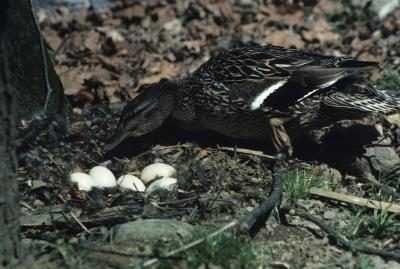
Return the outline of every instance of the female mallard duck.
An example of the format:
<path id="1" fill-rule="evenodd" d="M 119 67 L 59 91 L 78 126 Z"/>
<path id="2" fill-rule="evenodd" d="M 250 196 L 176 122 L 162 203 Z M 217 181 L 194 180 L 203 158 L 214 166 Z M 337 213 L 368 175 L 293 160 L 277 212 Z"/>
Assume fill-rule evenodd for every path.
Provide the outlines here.
<path id="1" fill-rule="evenodd" d="M 143 86 L 139 95 L 127 104 L 123 111 L 118 128 L 105 149 L 112 149 L 128 136 L 139 137 L 156 129 L 168 118 L 172 119 L 180 126 L 187 129 L 197 130 L 201 129 L 212 130 L 233 138 L 265 140 L 269 138 L 278 152 L 290 145 L 289 133 L 292 138 L 297 134 L 332 123 L 340 117 L 361 114 L 379 112 L 388 113 L 399 109 L 398 101 L 377 90 L 370 86 L 356 84 L 353 79 L 358 73 L 375 67 L 377 63 L 358 61 L 352 58 L 325 56 L 274 46 L 249 46 L 223 52 L 211 58 L 193 73 L 180 80 L 162 80 L 158 83 Z"/>

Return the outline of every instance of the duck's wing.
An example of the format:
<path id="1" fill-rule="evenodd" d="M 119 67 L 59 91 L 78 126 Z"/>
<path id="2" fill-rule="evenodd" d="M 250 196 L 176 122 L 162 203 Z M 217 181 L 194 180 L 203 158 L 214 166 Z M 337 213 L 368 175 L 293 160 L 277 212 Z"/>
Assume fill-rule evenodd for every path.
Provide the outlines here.
<path id="1" fill-rule="evenodd" d="M 339 91 L 332 90 L 325 94 L 321 102 L 326 108 L 343 111 L 344 113 L 353 112 L 361 114 L 364 113 L 368 114 L 371 113 L 392 113 L 400 110 L 400 102 L 399 98 L 390 95 L 377 90 L 372 85 L 357 83 L 348 86 L 347 89 Z"/>
<path id="2" fill-rule="evenodd" d="M 358 61 L 348 57 L 339 57 L 325 56 L 304 52 L 297 50 L 273 46 L 251 46 L 227 51 L 221 53 L 217 56 L 212 58 L 207 62 L 198 70 L 198 74 L 202 75 L 203 79 L 208 80 L 212 83 L 219 83 L 231 90 L 234 97 L 243 96 L 243 102 L 247 104 L 252 111 L 261 108 L 267 104 L 271 108 L 275 104 L 280 107 L 287 107 L 303 99 L 319 90 L 331 86 L 339 80 L 343 78 L 376 66 L 376 62 L 366 62 Z"/>

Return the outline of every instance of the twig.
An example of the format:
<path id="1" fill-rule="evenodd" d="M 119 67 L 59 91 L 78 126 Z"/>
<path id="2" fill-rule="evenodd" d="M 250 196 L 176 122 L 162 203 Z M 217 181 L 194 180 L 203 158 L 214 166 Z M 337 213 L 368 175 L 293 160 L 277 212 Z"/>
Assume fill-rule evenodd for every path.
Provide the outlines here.
<path id="1" fill-rule="evenodd" d="M 373 147 L 395 147 L 400 146 L 400 143 L 383 144 L 372 143 L 374 144 L 368 144 L 363 147 L 367 147 L 365 148 Z"/>
<path id="2" fill-rule="evenodd" d="M 256 208 L 244 217 L 240 222 L 238 230 L 239 233 L 248 234 L 252 237 L 256 235 L 259 230 L 263 227 L 270 214 L 282 196 L 282 178 L 283 168 L 281 165 L 282 160 L 279 160 L 275 165 L 272 176 L 273 178 L 273 183 L 270 195 L 260 206 Z"/>
<path id="3" fill-rule="evenodd" d="M 46 131 L 51 130 L 57 134 L 56 138 L 60 137 L 57 135 L 63 135 L 67 132 L 66 128 L 66 124 L 63 118 L 59 117 L 59 114 L 52 114 L 54 115 L 40 113 L 34 117 L 27 127 L 20 131 L 19 136 L 16 142 L 17 144 L 17 148 L 20 152 L 25 150 L 28 145 L 32 142 L 36 140 L 40 135 L 42 133 Z"/>
<path id="4" fill-rule="evenodd" d="M 265 158 L 272 160 L 273 160 L 277 159 L 275 157 L 271 155 L 263 154 L 262 151 L 250 150 L 250 149 L 227 147 L 218 147 L 218 149 L 223 150 L 230 151 L 238 153 L 240 153 L 257 156 Z"/>
<path id="5" fill-rule="evenodd" d="M 57 196 L 57 197 L 62 203 L 67 204 L 67 202 L 62 196 L 60 192 Z M 59 169 L 60 171 L 61 172 L 65 172 L 63 171 L 60 169 Z M 60 166 L 56 165 L 57 168 L 59 168 L 59 167 Z"/>
<path id="6" fill-rule="evenodd" d="M 363 46 L 357 51 L 355 57 L 354 55 L 354 59 L 358 59 L 361 54 L 369 49 L 370 45 L 365 45 Z"/>
<path id="7" fill-rule="evenodd" d="M 57 56 L 60 52 L 61 50 L 69 39 L 70 39 L 71 35 L 68 34 L 63 37 L 65 38 L 63 38 L 58 46 L 54 51 L 52 56 L 53 56 L 53 58 L 51 59 L 55 60 L 53 59 L 57 57 L 54 57 L 55 56 Z M 56 62 L 58 61 L 56 60 L 54 61 Z M 69 70 L 65 71 L 68 72 L 68 71 Z"/>
<path id="8" fill-rule="evenodd" d="M 79 220 L 73 212 L 71 210 L 70 214 L 73 219 L 79 224 L 79 227 L 80 225 L 82 229 L 89 234 L 91 234 L 91 233 L 81 221 L 79 221 Z"/>
<path id="9" fill-rule="evenodd" d="M 186 144 L 176 144 L 178 145 L 166 146 L 157 145 L 150 149 L 145 152 L 142 153 L 136 156 L 137 158 L 148 154 L 152 154 L 155 151 L 160 151 L 169 149 L 180 148 L 189 148 L 190 146 Z"/>
<path id="10" fill-rule="evenodd" d="M 318 188 L 311 188 L 309 192 L 311 194 L 332 199 L 339 201 L 353 204 L 370 208 L 375 209 L 385 210 L 389 212 L 400 213 L 400 205 L 393 203 L 367 199 L 335 192 Z"/>
<path id="11" fill-rule="evenodd" d="M 21 131 L 20 132 L 19 136 L 16 143 L 17 144 L 17 148 L 20 149 L 24 147 L 36 138 L 37 138 L 42 131 L 47 129 L 49 122 L 48 118 L 49 117 L 41 115 L 43 116 L 36 116 L 29 124 L 29 126 Z"/>
<path id="12" fill-rule="evenodd" d="M 370 180 L 371 184 L 375 185 L 381 189 L 385 194 L 390 195 L 394 198 L 396 199 L 400 199 L 400 193 L 396 192 L 397 191 L 393 188 L 376 180 Z M 386 180 L 389 177 L 385 177 Z"/>
<path id="13" fill-rule="evenodd" d="M 366 254 L 377 255 L 386 258 L 392 259 L 400 262 L 400 252 L 395 252 L 387 251 L 369 246 L 361 243 L 356 244 L 347 239 L 343 236 L 337 231 L 321 220 L 302 209 L 297 208 L 288 205 L 280 210 L 287 212 L 294 211 L 292 215 L 296 215 L 314 223 L 317 225 L 329 235 L 334 240 L 337 245 L 339 245 L 348 250 L 361 252 Z"/>
<path id="14" fill-rule="evenodd" d="M 231 228 L 237 226 L 237 221 L 233 221 L 231 222 L 212 233 L 205 237 L 198 239 L 194 241 L 175 250 L 173 250 L 169 252 L 164 256 L 163 255 L 163 259 L 170 257 L 194 247 L 200 244 L 209 239 L 214 237 Z M 161 259 L 157 258 L 153 258 L 153 259 L 148 260 L 141 264 L 139 267 L 140 268 L 148 267 L 153 265 L 159 261 Z"/>
<path id="15" fill-rule="evenodd" d="M 159 202 L 156 204 L 161 205 L 173 205 L 182 204 L 196 200 L 200 197 L 200 195 L 196 195 L 196 196 L 183 199 L 179 200 L 169 201 L 163 202 Z"/>
<path id="16" fill-rule="evenodd" d="M 35 209 L 25 202 L 22 201 L 20 202 L 21 206 L 22 206 L 26 208 L 30 211 L 34 211 Z"/>

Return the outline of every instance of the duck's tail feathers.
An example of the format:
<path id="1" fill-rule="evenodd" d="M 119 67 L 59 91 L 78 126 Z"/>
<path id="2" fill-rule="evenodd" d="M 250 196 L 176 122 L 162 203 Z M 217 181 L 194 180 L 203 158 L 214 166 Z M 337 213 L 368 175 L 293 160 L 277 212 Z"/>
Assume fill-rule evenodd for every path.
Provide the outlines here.
<path id="1" fill-rule="evenodd" d="M 325 96 L 322 101 L 322 104 L 330 108 L 343 110 L 351 112 L 367 113 L 380 113 L 387 114 L 396 112 L 400 111 L 400 98 L 390 95 L 382 91 L 377 90 L 372 86 L 366 85 L 355 84 L 351 86 L 350 90 L 344 91 L 333 91 Z"/>
<path id="2" fill-rule="evenodd" d="M 340 80 L 347 77 L 351 77 L 358 74 L 372 69 L 377 67 L 379 63 L 373 62 L 366 62 L 350 59 L 348 60 L 342 60 L 341 62 L 324 66 L 320 65 L 308 65 L 300 68 L 292 75 L 292 80 L 297 82 L 308 87 L 321 89 L 326 88 L 334 84 Z"/>
<path id="3" fill-rule="evenodd" d="M 369 70 L 375 68 L 376 68 L 380 65 L 379 64 L 378 62 L 368 61 L 360 61 L 356 60 L 349 58 L 351 59 L 340 61 L 337 65 L 337 67 L 348 68 L 352 68 L 365 70 Z"/>

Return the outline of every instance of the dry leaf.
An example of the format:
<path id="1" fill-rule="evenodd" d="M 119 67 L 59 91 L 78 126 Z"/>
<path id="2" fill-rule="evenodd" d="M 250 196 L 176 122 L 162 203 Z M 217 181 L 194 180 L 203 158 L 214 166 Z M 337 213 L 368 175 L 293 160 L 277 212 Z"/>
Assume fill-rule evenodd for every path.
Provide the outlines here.
<path id="1" fill-rule="evenodd" d="M 308 24 L 312 26 L 306 31 L 302 31 L 302 34 L 305 40 L 309 42 L 313 42 L 317 41 L 323 45 L 332 44 L 336 44 L 341 43 L 341 35 L 332 31 L 330 26 L 325 19 L 321 18 Z"/>
<path id="2" fill-rule="evenodd" d="M 180 69 L 178 66 L 165 61 L 161 61 L 152 66 L 148 69 L 151 73 L 156 73 L 158 74 L 151 75 L 140 79 L 138 84 L 140 86 L 144 84 L 154 83 L 157 82 L 163 78 L 169 78 L 177 76 L 179 73 Z"/>
<path id="3" fill-rule="evenodd" d="M 162 7 L 159 7 L 154 9 L 153 14 L 157 16 L 157 24 L 159 25 L 163 25 L 168 22 L 173 20 L 176 18 L 176 14 L 174 10 L 171 6 L 166 6 Z"/>
<path id="4" fill-rule="evenodd" d="M 268 4 L 265 8 L 264 10 L 270 15 L 266 17 L 267 22 L 268 21 L 272 21 L 276 22 L 280 24 L 292 25 L 299 25 L 304 24 L 304 12 L 301 10 L 296 10 L 295 12 L 291 13 L 280 13 L 278 9 L 275 5 L 271 4 Z"/>
<path id="5" fill-rule="evenodd" d="M 119 87 L 125 87 L 131 84 L 132 83 L 132 79 L 130 75 L 126 73 L 124 73 L 119 76 L 118 81 Z"/>
<path id="6" fill-rule="evenodd" d="M 72 68 L 65 66 L 59 66 L 55 68 L 57 72 L 58 73 L 64 87 L 64 91 L 65 95 L 73 95 L 77 94 L 80 90 L 85 79 L 87 79 L 93 74 L 85 72 L 82 71 L 82 67 L 76 68 Z"/>
<path id="7" fill-rule="evenodd" d="M 335 14 L 343 12 L 343 5 L 341 1 L 324 0 L 320 0 L 317 4 L 313 9 L 313 13 L 316 14 L 324 16 L 328 14 Z"/>
<path id="8" fill-rule="evenodd" d="M 386 119 L 389 123 L 398 127 L 400 127 L 400 114 L 398 113 L 394 114 L 393 114 L 385 116 Z"/>
<path id="9" fill-rule="evenodd" d="M 58 49 L 62 42 L 62 40 L 58 35 L 56 31 L 49 27 L 47 27 L 43 30 L 43 34 L 46 40 L 49 45 L 54 51 Z"/>
<path id="10" fill-rule="evenodd" d="M 99 46 L 100 35 L 98 32 L 94 31 L 88 31 L 90 32 L 82 33 L 83 41 L 83 43 L 84 47 L 88 49 L 93 53 L 94 53 L 97 51 L 97 47 Z"/>
<path id="11" fill-rule="evenodd" d="M 127 20 L 131 20 L 134 18 L 142 18 L 146 16 L 145 9 L 145 7 L 139 4 L 137 5 L 133 5 L 122 10 L 120 14 L 122 18 L 129 19 Z"/>
<path id="12" fill-rule="evenodd" d="M 304 43 L 300 36 L 292 31 L 290 30 L 285 30 L 283 31 L 275 31 L 269 34 L 265 37 L 263 41 L 266 43 L 276 45 L 287 47 L 294 47 L 300 49 L 304 48 Z"/>

